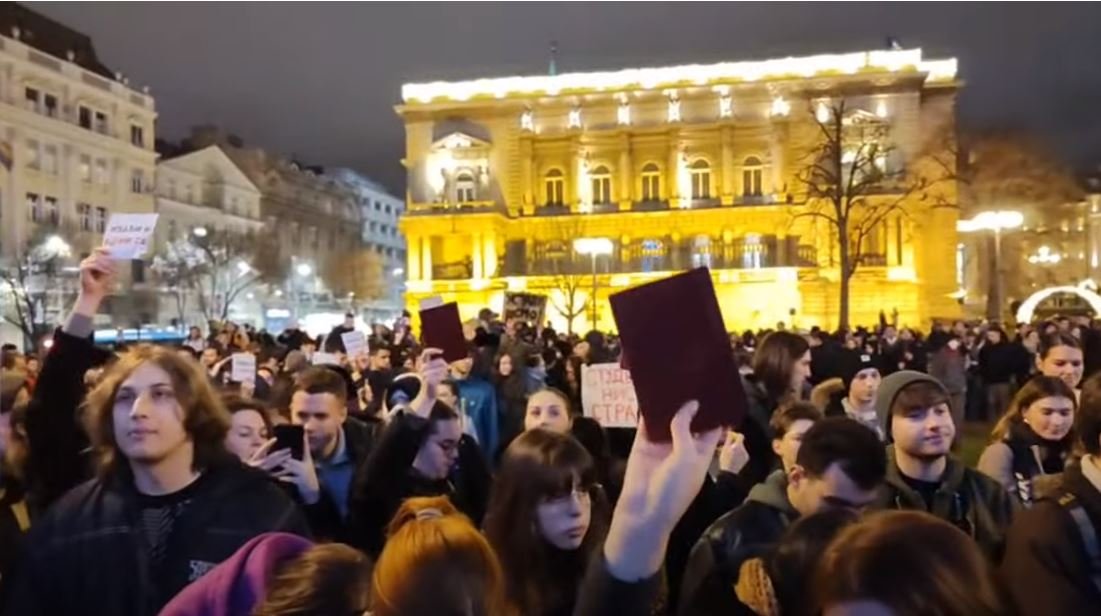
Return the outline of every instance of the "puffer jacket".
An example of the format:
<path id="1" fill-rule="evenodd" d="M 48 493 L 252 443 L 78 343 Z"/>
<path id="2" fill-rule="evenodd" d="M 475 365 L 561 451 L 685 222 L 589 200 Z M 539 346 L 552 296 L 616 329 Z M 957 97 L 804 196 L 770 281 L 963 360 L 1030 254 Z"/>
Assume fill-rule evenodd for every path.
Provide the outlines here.
<path id="1" fill-rule="evenodd" d="M 787 498 L 787 478 L 782 470 L 776 470 L 764 482 L 754 486 L 743 505 L 721 517 L 709 527 L 693 549 L 685 573 L 681 587 L 678 613 L 683 616 L 728 616 L 753 613 L 739 602 L 734 592 L 734 586 L 742 563 L 751 558 L 761 556 L 778 541 L 786 529 L 799 515 Z"/>
<path id="2" fill-rule="evenodd" d="M 879 491 L 875 507 L 883 509 L 927 511 L 935 516 L 952 524 L 972 537 L 992 562 L 999 562 L 1003 551 L 1006 531 L 1012 520 L 1015 507 L 1008 493 L 996 480 L 966 466 L 952 456 L 948 456 L 947 463 L 939 488 L 935 494 L 932 509 L 928 509 L 922 496 L 908 485 L 902 477 L 896 461 L 894 444 L 887 448 L 888 466 L 885 482 Z"/>

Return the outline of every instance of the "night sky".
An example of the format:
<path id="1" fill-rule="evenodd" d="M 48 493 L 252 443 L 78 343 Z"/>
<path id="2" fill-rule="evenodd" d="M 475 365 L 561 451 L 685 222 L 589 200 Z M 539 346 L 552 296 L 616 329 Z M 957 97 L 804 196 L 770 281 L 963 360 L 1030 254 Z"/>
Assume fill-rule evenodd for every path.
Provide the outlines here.
<path id="1" fill-rule="evenodd" d="M 175 140 L 186 135 L 191 124 L 215 123 L 240 136 L 248 143 L 272 148 L 311 164 L 352 166 L 401 193 L 405 178 L 399 163 L 404 148 L 402 124 L 393 111 L 403 82 L 546 73 L 549 40 L 559 41 L 559 70 L 568 71 L 749 59 L 882 48 L 888 35 L 898 38 L 904 47 L 923 47 L 926 57 L 957 56 L 966 85 L 961 96 L 961 121 L 966 129 L 1005 128 L 1032 130 L 1047 138 L 1068 163 L 1080 168 L 1101 163 L 1101 5 L 957 3 L 713 4 L 661 3 L 631 4 L 514 4 L 141 3 L 28 3 L 32 8 L 92 36 L 102 62 L 129 75 L 132 85 L 150 84 L 159 112 L 158 135 Z"/>

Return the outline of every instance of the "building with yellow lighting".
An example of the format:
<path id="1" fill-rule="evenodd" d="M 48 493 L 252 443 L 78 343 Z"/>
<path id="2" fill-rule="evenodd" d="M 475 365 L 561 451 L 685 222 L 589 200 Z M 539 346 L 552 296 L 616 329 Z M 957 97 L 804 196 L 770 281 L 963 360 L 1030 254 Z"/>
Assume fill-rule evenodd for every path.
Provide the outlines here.
<path id="1" fill-rule="evenodd" d="M 920 50 L 890 50 L 772 60 L 404 85 L 398 111 L 406 127 L 407 213 L 400 224 L 407 239 L 407 303 L 414 314 L 420 300 L 434 296 L 457 302 L 465 319 L 485 306 L 500 311 L 507 291 L 548 295 L 547 319 L 563 331 L 571 314 L 575 331 L 592 327 L 592 312 L 583 307 L 595 290 L 597 327 L 614 330 L 607 294 L 696 266 L 710 267 L 727 327 L 731 330 L 793 322 L 800 327 L 837 325 L 840 275 L 836 232 L 825 222 L 804 216 L 811 198 L 799 179 L 819 139 L 815 113 L 824 103 L 844 99 L 848 108 L 888 127 L 893 151 L 890 163 L 916 173 L 955 125 L 956 60 L 925 60 Z M 898 212 L 884 218 L 864 240 L 863 257 L 852 282 L 851 322 L 872 324 L 882 310 L 913 326 L 956 314 L 956 210 L 931 205 L 954 202 L 955 186 L 939 181 Z M 574 239 L 605 238 L 611 254 L 580 254 Z"/>

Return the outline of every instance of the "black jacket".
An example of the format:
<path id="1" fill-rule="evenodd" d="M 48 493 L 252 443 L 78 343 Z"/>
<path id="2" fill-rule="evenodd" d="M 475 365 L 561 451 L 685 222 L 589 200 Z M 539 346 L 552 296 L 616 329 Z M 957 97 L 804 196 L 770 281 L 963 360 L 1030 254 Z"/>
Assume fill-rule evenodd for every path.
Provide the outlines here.
<path id="1" fill-rule="evenodd" d="M 280 345 L 284 346 L 289 350 L 299 350 L 304 343 L 311 340 L 308 334 L 299 329 L 286 329 L 278 336 L 277 341 Z"/>
<path id="2" fill-rule="evenodd" d="M 661 593 L 661 572 L 648 578 L 634 582 L 624 582 L 615 578 L 608 570 L 608 566 L 601 551 L 601 556 L 590 563 L 579 591 L 572 616 L 606 616 L 612 614 L 619 616 L 650 616 L 652 608 Z"/>
<path id="3" fill-rule="evenodd" d="M 986 343 L 979 351 L 979 368 L 980 374 L 986 384 L 1002 384 L 1010 382 L 1017 370 L 1019 361 L 1012 345 L 1004 341 L 997 344 Z"/>
<path id="4" fill-rule="evenodd" d="M 103 480 L 93 479 L 68 492 L 31 530 L 25 550 L 14 574 L 5 613 L 26 616 L 41 614 L 136 616 L 155 615 L 179 590 L 234 553 L 245 542 L 263 532 L 281 531 L 309 535 L 299 509 L 261 472 L 242 466 L 238 461 L 226 459 L 204 472 L 195 485 L 195 491 L 169 536 L 160 577 L 152 578 L 145 536 L 141 529 L 139 495 L 125 471 Z"/>
<path id="5" fill-rule="evenodd" d="M 477 450 L 477 445 L 460 441 L 458 465 L 462 478 L 434 480 L 425 478 L 411 467 L 431 425 L 428 420 L 399 410 L 384 431 L 368 461 L 360 483 L 354 485 L 353 497 L 349 504 L 348 542 L 374 558 L 378 557 L 385 542 L 386 528 L 405 499 L 418 496 L 448 496 L 456 507 L 470 517 L 476 526 L 480 526 L 489 484 L 485 461 L 470 458 L 471 450 Z"/>
<path id="6" fill-rule="evenodd" d="M 926 511 L 958 527 L 974 539 L 985 554 L 995 563 L 1000 562 L 1004 544 L 1005 532 L 1012 520 L 1014 509 L 1013 501 L 1003 486 L 993 479 L 980 472 L 969 468 L 949 455 L 940 486 L 935 494 L 932 510 L 928 509 L 922 496 L 908 485 L 902 477 L 896 461 L 894 446 L 890 445 L 887 450 L 888 456 L 888 466 L 885 481 L 879 492 L 876 505 L 880 509 L 913 510 Z"/>
<path id="7" fill-rule="evenodd" d="M 366 483 L 367 462 L 376 444 L 381 423 L 377 421 L 363 421 L 350 417 L 345 420 L 342 428 L 348 457 L 354 467 L 346 498 L 350 508 L 358 488 Z M 320 540 L 345 542 L 349 540 L 348 521 L 341 518 L 339 508 L 327 491 L 323 488 L 318 501 L 312 505 L 301 503 L 296 489 L 291 486 L 290 492 L 295 500 L 301 504 L 313 536 Z"/>
<path id="8" fill-rule="evenodd" d="M 734 588 L 742 563 L 749 559 L 762 555 L 778 541 L 786 529 L 799 515 L 789 502 L 786 493 L 787 483 L 786 474 L 778 470 L 752 489 L 744 504 L 718 519 L 704 534 L 693 549 L 681 584 L 678 614 L 682 616 L 728 616 L 753 613 L 736 598 Z"/>
<path id="9" fill-rule="evenodd" d="M 1091 568 L 1080 532 L 1070 513 L 1055 500 L 1043 500 L 1018 514 L 1007 534 L 1006 549 L 1000 572 L 1004 585 L 1021 616 L 1072 616 L 1095 613 L 1101 602 L 1101 593 L 1091 579 Z M 1101 493 L 1083 474 L 1080 465 L 1069 465 L 1064 473 L 1063 484 L 1065 491 L 1074 496 L 1085 512 L 1096 533 L 1101 532 Z"/>

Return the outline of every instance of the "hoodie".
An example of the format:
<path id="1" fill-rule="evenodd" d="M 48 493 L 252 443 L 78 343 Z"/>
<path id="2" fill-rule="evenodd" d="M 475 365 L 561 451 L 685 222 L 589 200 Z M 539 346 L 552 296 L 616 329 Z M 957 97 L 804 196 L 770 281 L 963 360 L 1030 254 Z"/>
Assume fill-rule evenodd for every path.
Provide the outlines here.
<path id="1" fill-rule="evenodd" d="M 288 533 L 264 533 L 247 542 L 228 559 L 215 567 L 200 579 L 186 587 L 167 604 L 158 616 L 248 616 L 268 593 L 270 581 L 276 570 L 287 562 L 296 558 L 313 545 L 309 540 Z"/>
<path id="2" fill-rule="evenodd" d="M 741 565 L 748 559 L 761 556 L 776 544 L 786 529 L 800 515 L 787 498 L 787 476 L 781 469 L 770 474 L 765 481 L 752 488 L 744 504 L 721 517 L 709 527 L 692 550 L 682 583 L 678 614 L 685 616 L 727 616 L 752 613 L 735 595 L 734 588 Z"/>

